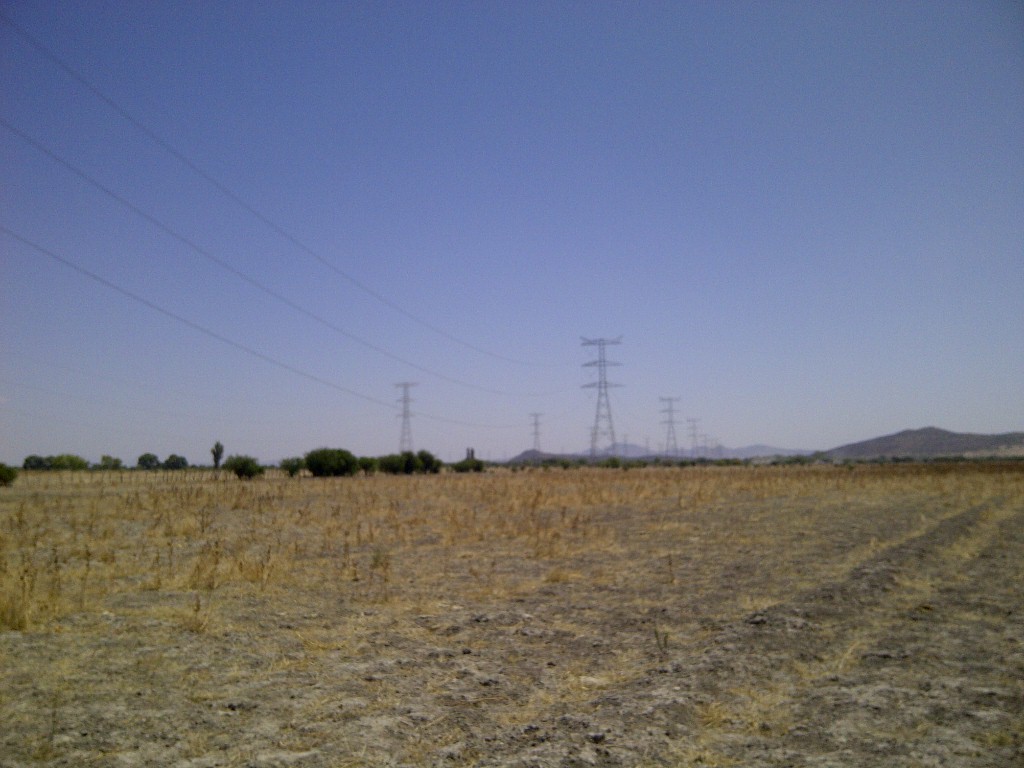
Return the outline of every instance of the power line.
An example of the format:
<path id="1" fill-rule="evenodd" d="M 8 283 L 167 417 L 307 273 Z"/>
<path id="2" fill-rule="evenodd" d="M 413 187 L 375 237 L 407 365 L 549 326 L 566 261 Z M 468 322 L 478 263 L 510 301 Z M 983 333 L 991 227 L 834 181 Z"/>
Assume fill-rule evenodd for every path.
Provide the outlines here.
<path id="1" fill-rule="evenodd" d="M 616 445 L 615 435 L 608 395 L 608 387 L 621 385 L 607 383 L 606 370 L 608 366 L 620 364 L 606 360 L 605 346 L 621 344 L 621 337 L 614 339 L 588 339 L 582 337 L 582 346 L 598 346 L 598 359 L 584 364 L 584 367 L 598 367 L 598 382 L 583 385 L 584 388 L 596 388 L 598 393 L 594 427 L 591 432 L 591 457 L 597 457 L 597 444 L 601 435 L 607 435 L 610 439 L 611 449 L 613 453 Z M 602 430 L 602 422 L 607 426 Z"/>
<path id="2" fill-rule="evenodd" d="M 0 224 L 0 230 L 12 237 L 46 255 L 84 276 L 149 308 L 212 338 L 289 372 L 344 393 L 384 407 L 393 408 L 391 404 L 357 392 L 278 360 L 239 342 L 233 340 L 188 319 L 112 282 L 97 274 L 23 237 Z"/>
<path id="3" fill-rule="evenodd" d="M 13 28 L 17 34 L 46 58 L 92 93 L 126 121 L 233 202 L 280 236 L 364 293 L 410 320 L 448 340 L 480 354 L 519 365 L 536 366 L 541 364 L 511 358 L 479 347 L 437 327 L 428 321 L 410 312 L 360 281 L 309 246 L 247 202 L 237 193 L 217 179 L 139 120 L 79 72 L 16 23 L 1 11 L 0 18 Z"/>
<path id="4" fill-rule="evenodd" d="M 346 330 L 295 302 L 244 271 L 240 270 L 175 230 L 155 216 L 145 211 L 118 193 L 12 124 L 0 116 L 0 124 L 37 150 L 152 225 L 198 254 L 255 288 L 299 313 L 341 335 L 381 355 L 419 371 L 455 384 L 491 394 L 506 396 L 537 396 L 534 394 L 518 395 L 477 385 L 422 366 L 392 353 L 381 347 Z"/>
<path id="5" fill-rule="evenodd" d="M 391 410 L 396 410 L 393 404 L 356 391 L 293 366 L 227 337 L 161 306 L 127 289 L 24 237 L 0 223 L 0 231 L 82 275 L 130 299 L 209 337 L 288 372 L 332 389 Z M 472 428 L 493 429 L 514 429 L 516 425 L 491 425 L 460 421 L 427 413 L 416 413 L 424 418 L 439 422 Z"/>

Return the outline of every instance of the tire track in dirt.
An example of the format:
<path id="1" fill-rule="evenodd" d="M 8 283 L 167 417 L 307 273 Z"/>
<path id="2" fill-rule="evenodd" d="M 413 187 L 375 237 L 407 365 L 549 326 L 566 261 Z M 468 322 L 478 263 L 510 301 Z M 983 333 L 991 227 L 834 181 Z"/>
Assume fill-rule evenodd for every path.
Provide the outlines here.
<path id="1" fill-rule="evenodd" d="M 1024 757 L 1020 734 L 1024 731 L 1024 631 L 1019 584 L 1024 583 L 1024 510 L 998 498 L 945 518 L 921 534 L 883 550 L 852 569 L 845 579 L 810 589 L 721 630 L 700 660 L 675 659 L 636 683 L 636 700 L 649 703 L 633 712 L 632 727 L 664 734 L 680 762 L 756 765 L 827 766 L 1010 765 Z"/>

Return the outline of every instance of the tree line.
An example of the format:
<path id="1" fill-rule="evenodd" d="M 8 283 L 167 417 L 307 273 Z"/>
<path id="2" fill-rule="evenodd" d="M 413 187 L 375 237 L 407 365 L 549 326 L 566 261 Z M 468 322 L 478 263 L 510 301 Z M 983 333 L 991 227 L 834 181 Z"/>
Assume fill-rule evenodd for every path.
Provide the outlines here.
<path id="1" fill-rule="evenodd" d="M 455 472 L 480 472 L 485 468 L 484 463 L 471 456 L 459 462 L 448 465 L 427 450 L 409 451 L 377 457 L 358 457 L 346 449 L 330 448 L 317 448 L 300 457 L 289 457 L 278 464 L 292 478 L 304 472 L 315 477 L 351 476 L 358 474 L 437 474 L 447 467 Z M 104 455 L 98 463 L 91 464 L 83 457 L 73 454 L 42 456 L 33 454 L 24 459 L 22 468 L 26 470 L 90 470 L 105 471 L 129 469 L 120 458 Z M 245 480 L 264 473 L 265 468 L 256 458 L 245 455 L 232 455 L 224 459 L 224 446 L 218 440 L 210 450 L 214 468 L 228 470 Z M 155 453 L 147 452 L 138 457 L 134 468 L 140 470 L 183 470 L 192 466 L 184 456 L 172 454 L 162 461 Z M 0 485 L 9 485 L 18 474 L 15 468 L 0 464 Z"/>

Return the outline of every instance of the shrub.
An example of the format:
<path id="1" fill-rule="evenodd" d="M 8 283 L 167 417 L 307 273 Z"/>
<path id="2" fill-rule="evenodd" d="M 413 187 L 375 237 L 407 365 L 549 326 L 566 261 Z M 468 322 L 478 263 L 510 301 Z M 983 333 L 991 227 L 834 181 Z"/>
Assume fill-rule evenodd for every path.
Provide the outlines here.
<path id="1" fill-rule="evenodd" d="M 106 471 L 123 469 L 123 463 L 121 459 L 107 455 L 103 455 L 100 462 L 93 467 L 96 469 Z"/>
<path id="2" fill-rule="evenodd" d="M 137 468 L 144 470 L 152 470 L 160 468 L 160 460 L 154 453 L 144 453 L 138 457 L 137 464 Z"/>
<path id="3" fill-rule="evenodd" d="M 433 474 L 438 474 L 444 465 L 443 461 L 436 457 L 428 451 L 422 450 L 417 453 L 417 457 L 422 467 L 420 471 Z"/>
<path id="4" fill-rule="evenodd" d="M 402 474 L 405 470 L 405 460 L 401 454 L 389 454 L 378 458 L 378 464 L 380 471 L 389 474 Z"/>
<path id="5" fill-rule="evenodd" d="M 334 449 L 322 448 L 308 452 L 305 457 L 306 468 L 316 477 L 345 476 L 354 475 L 359 469 L 359 462 L 352 453 L 343 449 Z"/>
<path id="6" fill-rule="evenodd" d="M 424 465 L 420 456 L 410 451 L 406 451 L 399 454 L 392 454 L 380 457 L 379 462 L 380 470 L 388 474 L 407 474 L 422 473 L 424 470 Z"/>
<path id="7" fill-rule="evenodd" d="M 474 472 L 483 472 L 485 468 L 484 462 L 478 459 L 468 457 L 451 465 L 454 471 L 459 473 Z"/>
<path id="8" fill-rule="evenodd" d="M 163 468 L 169 470 L 179 470 L 188 468 L 189 464 L 185 457 L 172 454 L 162 463 Z"/>
<path id="9" fill-rule="evenodd" d="M 23 469 L 63 470 L 84 470 L 89 468 L 88 462 L 82 457 L 72 454 L 59 454 L 61 455 L 43 457 L 36 455 L 29 456 L 24 460 Z"/>
<path id="10" fill-rule="evenodd" d="M 254 457 L 239 455 L 234 455 L 228 457 L 223 463 L 223 468 L 230 471 L 234 472 L 239 479 L 250 479 L 264 473 L 264 469 Z"/>
<path id="11" fill-rule="evenodd" d="M 289 477 L 295 477 L 305 466 L 304 458 L 298 457 L 293 457 L 281 460 L 280 465 L 281 469 L 285 470 Z"/>
<path id="12" fill-rule="evenodd" d="M 16 468 L 0 463 L 0 486 L 8 486 L 12 484 L 17 477 L 18 471 Z"/>
<path id="13" fill-rule="evenodd" d="M 23 468 L 27 470 L 41 470 L 50 469 L 50 465 L 46 458 L 38 455 L 30 455 L 24 459 Z"/>
<path id="14" fill-rule="evenodd" d="M 358 460 L 359 467 L 365 474 L 370 475 L 375 474 L 380 468 L 380 464 L 378 459 L 374 457 L 359 457 Z"/>

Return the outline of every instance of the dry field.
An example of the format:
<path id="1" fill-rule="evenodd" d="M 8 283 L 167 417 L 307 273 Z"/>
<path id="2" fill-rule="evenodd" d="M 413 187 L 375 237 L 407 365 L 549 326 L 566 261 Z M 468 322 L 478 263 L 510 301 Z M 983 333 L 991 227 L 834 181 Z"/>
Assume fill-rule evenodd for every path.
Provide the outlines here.
<path id="1" fill-rule="evenodd" d="M 589 469 L 323 480 L 270 475 L 247 483 L 216 472 L 22 473 L 12 487 L 0 489 L 0 766 L 590 766 L 1009 766 L 1024 762 L 1024 466 L 1018 465 Z"/>

